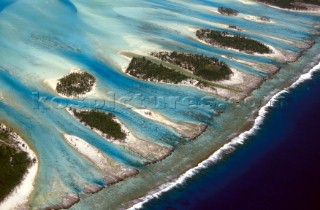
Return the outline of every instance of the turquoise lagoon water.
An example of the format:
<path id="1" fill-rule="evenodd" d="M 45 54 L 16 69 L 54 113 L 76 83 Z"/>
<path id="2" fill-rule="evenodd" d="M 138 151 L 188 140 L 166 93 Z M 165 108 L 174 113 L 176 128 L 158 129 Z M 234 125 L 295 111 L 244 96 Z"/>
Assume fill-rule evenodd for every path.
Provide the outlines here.
<path id="1" fill-rule="evenodd" d="M 267 77 L 266 73 L 220 56 L 226 55 L 253 62 L 281 65 L 284 73 L 280 74 L 263 89 L 255 94 L 256 98 L 261 99 L 276 88 L 281 88 L 284 81 L 295 78 L 316 52 L 317 44 L 310 52 L 309 58 L 302 58 L 299 64 L 283 65 L 270 58 L 248 55 L 208 46 L 197 42 L 189 27 L 200 28 L 223 29 L 228 25 L 236 25 L 244 29 L 241 33 L 271 45 L 279 49 L 297 52 L 302 51 L 286 41 L 304 43 L 316 36 L 311 32 L 318 29 L 319 16 L 278 10 L 254 3 L 246 4 L 239 1 L 148 1 L 142 0 L 136 1 L 122 0 L 118 1 L 50 0 L 46 1 L 26 0 L 0 0 L 0 97 L 0 120 L 6 122 L 17 130 L 37 153 L 40 165 L 35 187 L 30 203 L 31 208 L 44 207 L 60 202 L 61 196 L 67 193 L 81 193 L 85 184 L 109 185 L 103 181 L 103 174 L 91 163 L 82 157 L 65 142 L 63 134 L 77 135 L 118 162 L 126 166 L 139 169 L 141 174 L 118 185 L 108 187 L 96 195 L 83 195 L 80 203 L 72 208 L 79 209 L 97 209 L 114 208 L 124 203 L 142 196 L 148 191 L 184 172 L 219 148 L 233 132 L 237 132 L 239 127 L 255 107 L 244 105 L 240 107 L 216 96 L 190 87 L 143 82 L 127 76 L 120 70 L 130 62 L 118 54 L 122 52 L 143 53 L 160 50 L 180 50 L 217 57 L 239 70 L 262 77 Z M 145 166 L 147 160 L 119 146 L 107 142 L 75 120 L 63 109 L 59 105 L 79 106 L 90 109 L 94 100 L 107 100 L 103 110 L 114 114 L 121 119 L 128 128 L 138 136 L 149 141 L 176 148 L 172 156 L 157 164 Z M 43 81 L 61 77 L 69 72 L 71 68 L 79 68 L 87 70 L 97 78 L 97 89 L 95 94 L 85 101 L 59 98 L 56 93 L 47 86 Z M 188 142 L 171 128 L 162 124 L 145 118 L 130 109 L 132 107 L 153 109 L 170 119 L 180 122 L 205 123 L 209 125 L 207 132 L 194 142 Z M 244 14 L 272 17 L 274 24 L 252 22 L 238 17 L 226 17 L 211 12 L 219 6 L 231 6 Z M 207 96 L 215 104 L 191 107 L 186 103 L 169 101 L 173 97 L 190 97 L 197 102 Z M 219 116 L 213 114 L 216 107 L 227 107 L 227 112 Z M 48 99 L 35 105 L 35 93 Z M 164 98 L 156 107 L 153 98 Z M 139 97 L 151 99 L 141 103 Z"/>

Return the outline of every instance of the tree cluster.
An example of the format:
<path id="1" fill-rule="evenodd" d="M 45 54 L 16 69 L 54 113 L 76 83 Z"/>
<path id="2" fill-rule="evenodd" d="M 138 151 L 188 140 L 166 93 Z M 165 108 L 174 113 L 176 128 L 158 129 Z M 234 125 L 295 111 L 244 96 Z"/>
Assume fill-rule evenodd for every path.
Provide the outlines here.
<path id="1" fill-rule="evenodd" d="M 306 10 L 307 8 L 304 6 L 298 4 L 301 3 L 312 4 L 320 6 L 320 1 L 318 0 L 257 0 L 264 3 L 269 4 L 283 8 L 290 9 L 302 10 Z"/>
<path id="2" fill-rule="evenodd" d="M 269 22 L 271 21 L 270 17 L 264 16 L 262 16 L 258 18 L 262 21 Z"/>
<path id="3" fill-rule="evenodd" d="M 220 47 L 232 48 L 241 51 L 248 53 L 260 53 L 258 54 L 272 53 L 272 51 L 269 47 L 264 44 L 260 42 L 239 34 L 233 34 L 226 32 L 218 31 L 207 29 L 201 29 L 196 32 L 196 36 L 200 39 L 210 44 Z"/>
<path id="4" fill-rule="evenodd" d="M 130 75 L 142 80 L 158 82 L 160 81 L 164 82 L 177 84 L 178 83 L 184 80 L 188 79 L 188 77 L 181 73 L 173 69 L 168 68 L 164 66 L 161 64 L 157 64 L 149 60 L 148 61 L 145 57 L 139 58 L 141 57 L 133 57 L 131 62 L 126 71 Z"/>
<path id="5" fill-rule="evenodd" d="M 95 83 L 96 79 L 90 74 L 86 72 L 74 72 L 60 79 L 58 83 L 56 88 L 57 92 L 70 97 L 75 97 L 79 95 L 84 94 L 91 91 L 93 86 Z"/>
<path id="6" fill-rule="evenodd" d="M 212 81 L 215 80 L 227 79 L 232 72 L 230 68 L 223 62 L 218 60 L 217 58 L 194 54 L 189 53 L 185 53 L 173 51 L 174 52 L 154 52 L 150 54 L 162 60 L 176 65 L 182 68 L 192 71 L 196 75 L 201 77 L 204 79 Z"/>
<path id="7" fill-rule="evenodd" d="M 7 195 L 11 193 L 14 188 L 21 182 L 28 168 L 32 163 L 26 152 L 17 149 L 17 145 L 14 145 L 14 142 L 12 138 L 12 130 L 8 128 L 4 128 L 0 123 L 0 187 L 0 202 L 4 200 Z"/>
<path id="8" fill-rule="evenodd" d="M 104 134 L 107 135 L 108 138 L 112 138 L 118 140 L 123 140 L 127 137 L 126 136 L 125 132 L 121 129 L 121 125 L 117 122 L 115 121 L 115 117 L 112 113 L 107 113 L 95 110 L 87 111 L 81 111 L 73 110 L 74 115 L 83 123 L 88 126 L 92 128 L 94 128 L 100 131 Z"/>
<path id="9" fill-rule="evenodd" d="M 219 7 L 218 10 L 219 13 L 225 15 L 232 16 L 236 16 L 240 13 L 238 11 L 230 8 L 223 7 Z"/>

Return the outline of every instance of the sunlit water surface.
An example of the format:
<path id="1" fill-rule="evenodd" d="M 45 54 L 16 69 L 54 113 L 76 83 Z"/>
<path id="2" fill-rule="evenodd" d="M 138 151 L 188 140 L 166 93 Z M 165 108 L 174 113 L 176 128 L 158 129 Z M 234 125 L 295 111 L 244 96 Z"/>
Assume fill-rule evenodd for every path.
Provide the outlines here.
<path id="1" fill-rule="evenodd" d="M 151 189 L 175 177 L 205 158 L 221 146 L 230 135 L 238 130 L 252 110 L 258 106 L 237 105 L 192 87 L 149 83 L 126 76 L 121 69 L 127 66 L 129 61 L 118 54 L 125 51 L 140 53 L 163 50 L 180 50 L 217 57 L 236 69 L 265 78 L 266 73 L 220 56 L 227 55 L 249 61 L 282 65 L 283 69 L 278 75 L 253 94 L 257 99 L 261 99 L 276 89 L 284 87 L 306 68 L 319 49 L 318 44 L 296 63 L 288 65 L 281 64 L 269 58 L 249 55 L 208 46 L 197 42 L 190 27 L 197 28 L 225 29 L 230 23 L 244 29 L 242 33 L 283 50 L 297 52 L 301 50 L 287 41 L 302 43 L 315 36 L 312 32 L 320 20 L 319 16 L 282 11 L 257 4 L 233 0 L 223 1 L 211 1 L 183 0 L 169 1 L 141 0 L 137 1 L 121 0 L 117 1 L 53 0 L 42 1 L 30 0 L 0 0 L 0 109 L 0 120 L 14 127 L 37 153 L 40 164 L 34 192 L 30 204 L 32 208 L 44 207 L 61 202 L 61 196 L 70 193 L 81 193 L 86 184 L 108 185 L 103 179 L 104 175 L 90 162 L 81 156 L 64 141 L 63 134 L 76 135 L 102 151 L 116 161 L 130 168 L 140 169 L 139 175 L 115 186 L 111 186 L 96 195 L 84 195 L 81 202 L 72 208 L 79 209 L 98 209 L 113 208 L 123 203 L 142 196 Z M 90 100 L 82 101 L 65 99 L 51 100 L 58 95 L 45 84 L 45 80 L 59 78 L 67 74 L 71 68 L 81 68 L 93 74 L 97 79 L 96 94 L 90 96 L 92 100 L 107 100 L 103 110 L 114 113 L 138 137 L 177 149 L 168 159 L 154 165 L 144 166 L 146 160 L 122 147 L 108 142 L 104 140 L 70 116 L 59 104 L 92 108 Z M 226 113 L 216 117 L 211 106 L 191 107 L 181 102 L 174 104 L 167 99 L 156 111 L 177 122 L 206 123 L 210 128 L 196 141 L 187 143 L 172 128 L 143 117 L 128 107 L 140 107 L 139 101 L 132 100 L 129 105 L 122 102 L 123 97 L 134 97 L 138 95 L 144 97 L 192 97 L 197 101 L 206 96 L 214 98 L 216 103 L 227 108 Z M 231 7 L 244 14 L 271 17 L 275 23 L 270 24 L 253 22 L 237 17 L 222 16 L 213 12 L 219 6 Z M 144 101 L 145 108 L 155 109 L 154 103 Z M 39 103 L 35 102 L 37 94 L 48 99 Z M 115 95 L 116 104 L 112 99 Z"/>

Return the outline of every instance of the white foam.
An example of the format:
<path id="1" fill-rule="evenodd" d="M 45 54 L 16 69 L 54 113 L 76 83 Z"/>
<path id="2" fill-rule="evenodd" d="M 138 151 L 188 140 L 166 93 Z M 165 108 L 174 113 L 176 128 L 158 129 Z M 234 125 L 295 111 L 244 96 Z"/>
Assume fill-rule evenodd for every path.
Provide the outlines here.
<path id="1" fill-rule="evenodd" d="M 262 124 L 264 120 L 269 108 L 274 106 L 274 102 L 276 102 L 281 95 L 296 87 L 303 82 L 312 78 L 313 73 L 320 70 L 320 62 L 314 67 L 307 73 L 301 75 L 298 80 L 294 82 L 291 86 L 277 93 L 270 99 L 268 103 L 259 110 L 259 114 L 255 121 L 253 127 L 249 130 L 240 134 L 239 136 L 233 139 L 218 150 L 214 153 L 207 159 L 200 163 L 195 167 L 189 170 L 183 174 L 175 180 L 168 183 L 162 185 L 144 197 L 138 199 L 136 200 L 140 201 L 128 209 L 130 210 L 141 209 L 146 203 L 155 198 L 157 198 L 164 193 L 178 186 L 183 184 L 188 179 L 195 175 L 201 170 L 206 168 L 212 165 L 223 158 L 225 154 L 227 154 L 235 150 L 237 146 L 243 144 L 247 138 L 255 134 Z"/>
<path id="2" fill-rule="evenodd" d="M 298 80 L 293 83 L 290 88 L 294 88 L 298 86 L 300 84 L 307 80 L 308 80 L 312 79 L 313 73 L 320 70 L 320 63 L 317 64 L 317 65 L 313 67 L 310 71 L 306 73 L 301 75 Z"/>

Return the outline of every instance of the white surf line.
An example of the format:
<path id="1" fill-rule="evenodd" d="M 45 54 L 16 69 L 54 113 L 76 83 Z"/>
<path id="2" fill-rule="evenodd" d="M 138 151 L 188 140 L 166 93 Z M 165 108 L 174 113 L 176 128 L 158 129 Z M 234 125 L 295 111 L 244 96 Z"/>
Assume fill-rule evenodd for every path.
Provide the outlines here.
<path id="1" fill-rule="evenodd" d="M 15 134 L 15 138 L 14 140 L 22 151 L 27 152 L 28 156 L 31 160 L 31 161 L 35 158 L 36 162 L 34 163 L 30 163 L 32 164 L 28 169 L 19 185 L 15 187 L 13 191 L 0 203 L 0 209 L 11 210 L 29 209 L 28 208 L 28 206 L 27 206 L 30 194 L 31 194 L 34 188 L 34 184 L 38 169 L 38 160 L 36 155 L 21 137 Z"/>
<path id="2" fill-rule="evenodd" d="M 313 72 L 320 71 L 320 62 L 310 70 L 310 71 L 306 73 L 301 75 L 298 80 L 297 80 L 289 87 L 284 89 L 277 93 L 270 99 L 268 103 L 259 110 L 259 114 L 255 121 L 253 127 L 248 131 L 243 132 L 237 137 L 236 137 L 215 152 L 207 159 L 200 163 L 195 167 L 189 170 L 183 174 L 178 178 L 168 183 L 162 185 L 156 189 L 152 191 L 144 197 L 137 199 L 138 203 L 127 209 L 132 210 L 141 209 L 146 203 L 155 198 L 157 198 L 164 193 L 169 191 L 174 188 L 179 186 L 186 182 L 186 180 L 192 177 L 202 170 L 209 167 L 216 163 L 223 158 L 224 154 L 229 153 L 231 148 L 231 151 L 235 150 L 237 145 L 242 145 L 248 137 L 252 136 L 258 130 L 259 130 L 268 112 L 268 108 L 273 107 L 278 98 L 283 94 L 296 87 L 300 84 L 307 80 L 312 79 Z"/>

